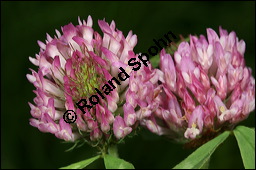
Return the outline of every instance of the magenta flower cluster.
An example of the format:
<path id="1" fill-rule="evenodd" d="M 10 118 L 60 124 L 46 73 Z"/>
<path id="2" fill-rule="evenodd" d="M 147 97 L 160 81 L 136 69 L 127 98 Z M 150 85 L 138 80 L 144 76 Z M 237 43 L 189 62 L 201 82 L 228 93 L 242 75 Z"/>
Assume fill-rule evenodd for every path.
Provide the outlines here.
<path id="1" fill-rule="evenodd" d="M 145 126 L 151 131 L 160 135 L 166 135 L 177 140 L 190 139 L 194 139 L 209 131 L 217 132 L 224 128 L 232 128 L 234 125 L 248 117 L 249 113 L 255 109 L 255 79 L 252 77 L 250 68 L 246 67 L 244 58 L 245 46 L 245 42 L 237 38 L 235 32 L 229 33 L 220 27 L 220 36 L 217 35 L 215 31 L 211 29 L 207 29 L 207 37 L 201 35 L 198 37 L 190 35 L 190 42 L 181 42 L 178 47 L 173 56 L 169 54 L 163 49 L 160 54 L 160 69 L 152 69 L 146 68 L 143 70 L 133 73 L 133 77 L 130 80 L 130 87 L 126 95 L 127 102 L 124 108 L 125 113 L 136 114 L 141 121 L 141 124 Z"/>
<path id="2" fill-rule="evenodd" d="M 40 51 L 35 58 L 29 57 L 30 61 L 38 67 L 38 71 L 31 70 L 32 74 L 27 75 L 28 80 L 36 87 L 35 93 L 34 104 L 29 103 L 31 110 L 30 124 L 43 132 L 48 132 L 53 134 L 58 138 L 68 141 L 75 141 L 83 138 L 89 142 L 105 142 L 111 139 L 118 141 L 128 135 L 140 125 L 159 135 L 166 135 L 176 140 L 191 140 L 201 136 L 209 130 L 217 131 L 223 128 L 231 128 L 240 121 L 244 120 L 255 107 L 255 80 L 252 76 L 250 68 L 246 67 L 244 58 L 245 44 L 244 40 L 239 41 L 234 31 L 230 33 L 220 27 L 220 37 L 211 29 L 207 29 L 207 37 L 200 35 L 199 37 L 190 35 L 190 42 L 181 42 L 173 55 L 167 53 L 164 48 L 160 53 L 160 60 L 159 69 L 153 67 L 149 62 L 145 65 L 141 65 L 140 69 L 131 69 L 128 62 L 133 58 L 138 58 L 139 54 L 134 53 L 133 49 L 137 43 L 137 36 L 130 31 L 126 37 L 116 28 L 114 20 L 109 24 L 102 20 L 97 21 L 103 33 L 103 37 L 92 28 L 92 19 L 89 15 L 87 21 L 79 19 L 79 25 L 75 26 L 71 23 L 61 28 L 62 34 L 57 29 L 54 38 L 48 35 L 45 43 L 38 41 Z M 83 107 L 85 114 L 77 107 L 76 102 L 89 97 L 96 93 L 94 89 L 98 89 L 113 77 L 118 77 L 120 67 L 130 76 L 119 85 L 117 79 L 111 82 L 114 88 L 108 87 L 104 88 L 105 97 L 97 98 L 97 105 L 91 108 Z M 68 110 L 74 110 L 77 114 L 77 119 L 75 123 L 70 124 L 63 121 L 63 113 Z"/>
<path id="3" fill-rule="evenodd" d="M 35 92 L 36 96 L 34 100 L 35 105 L 30 103 L 32 119 L 30 119 L 30 124 L 43 132 L 49 132 L 61 139 L 68 141 L 74 141 L 82 137 L 88 141 L 97 141 L 103 138 L 107 140 L 111 136 L 113 128 L 116 136 L 118 139 L 123 137 L 132 131 L 132 127 L 127 127 L 122 117 L 120 116 L 121 112 L 118 108 L 125 101 L 124 94 L 125 90 L 128 86 L 128 81 L 124 81 L 120 87 L 114 81 L 113 84 L 118 88 L 110 89 L 111 93 L 104 99 L 100 99 L 99 104 L 95 107 L 89 110 L 84 114 L 76 107 L 75 102 L 88 97 L 95 93 L 95 88 L 99 88 L 103 84 L 112 77 L 116 77 L 118 73 L 118 69 L 120 65 L 125 67 L 130 57 L 128 52 L 132 51 L 137 42 L 137 36 L 130 32 L 125 38 L 122 32 L 116 29 L 114 20 L 110 25 L 103 20 L 99 20 L 98 23 L 104 35 L 102 36 L 92 28 L 93 22 L 91 17 L 89 16 L 86 22 L 79 19 L 79 25 L 75 26 L 71 23 L 61 28 L 63 34 L 56 30 L 57 37 L 52 38 L 47 33 L 47 39 L 45 43 L 38 41 L 38 43 L 41 48 L 39 53 L 35 58 L 29 57 L 30 61 L 39 68 L 37 72 L 31 69 L 32 75 L 28 74 L 27 78 L 36 88 Z M 63 119 L 63 115 L 66 110 L 73 110 L 78 114 L 76 123 L 72 124 L 66 123 Z M 130 69 L 125 71 L 129 73 Z"/>

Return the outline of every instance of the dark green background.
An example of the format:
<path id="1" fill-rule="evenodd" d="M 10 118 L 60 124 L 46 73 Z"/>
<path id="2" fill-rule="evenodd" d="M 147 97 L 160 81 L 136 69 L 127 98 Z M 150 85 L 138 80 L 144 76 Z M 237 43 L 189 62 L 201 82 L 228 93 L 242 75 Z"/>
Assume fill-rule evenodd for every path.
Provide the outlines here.
<path id="1" fill-rule="evenodd" d="M 36 95 L 31 91 L 35 88 L 28 82 L 25 75 L 30 72 L 29 68 L 37 68 L 28 61 L 28 56 L 34 57 L 39 52 L 39 48 L 36 42 L 38 40 L 44 41 L 46 32 L 53 36 L 55 28 L 60 30 L 60 27 L 71 22 L 76 25 L 78 16 L 85 20 L 89 14 L 93 17 L 94 23 L 94 28 L 99 29 L 97 25 L 97 20 L 105 18 L 109 22 L 115 19 L 118 30 L 122 30 L 125 35 L 131 30 L 138 35 L 138 44 L 135 49 L 135 52 L 145 52 L 149 47 L 153 45 L 153 39 L 161 38 L 167 31 L 172 31 L 175 35 L 182 34 L 185 36 L 189 34 L 206 34 L 206 28 L 210 27 L 217 31 L 219 25 L 230 31 L 234 30 L 240 39 L 244 39 L 246 43 L 246 51 L 245 56 L 247 65 L 251 67 L 255 76 L 255 2 L 1 2 L 1 168 L 58 168 L 90 157 L 96 154 L 95 149 L 87 146 L 77 149 L 71 152 L 63 152 L 72 145 L 63 143 L 53 135 L 39 132 L 39 130 L 29 125 L 30 109 L 27 102 L 31 102 Z M 164 138 L 151 134 L 144 130 L 141 135 L 132 138 L 126 139 L 126 143 L 118 146 L 120 157 L 134 164 L 135 168 L 171 168 L 185 158 L 193 150 L 184 150 L 181 145 L 172 143 Z M 234 136 L 231 136 L 224 144 L 219 147 L 212 157 L 210 168 L 243 168 L 242 162 Z M 252 113 L 248 119 L 241 123 L 254 128 L 255 113 Z M 100 160 L 89 167 L 94 168 L 103 167 L 103 162 Z"/>

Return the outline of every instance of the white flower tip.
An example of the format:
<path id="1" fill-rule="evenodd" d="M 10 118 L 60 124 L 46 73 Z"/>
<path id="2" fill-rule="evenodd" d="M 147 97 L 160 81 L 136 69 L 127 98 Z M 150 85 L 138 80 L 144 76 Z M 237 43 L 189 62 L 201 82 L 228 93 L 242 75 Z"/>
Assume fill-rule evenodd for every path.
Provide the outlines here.
<path id="1" fill-rule="evenodd" d="M 198 134 L 200 133 L 199 129 L 198 129 L 195 127 L 190 127 L 192 128 L 187 128 L 187 129 L 184 134 L 185 138 L 190 139 L 195 139 Z"/>
<path id="2" fill-rule="evenodd" d="M 61 34 L 56 28 L 55 31 L 57 35 L 58 38 L 62 37 L 61 36 Z"/>
<path id="3" fill-rule="evenodd" d="M 46 35 L 48 42 L 51 42 L 53 39 L 47 32 Z"/>
<path id="4" fill-rule="evenodd" d="M 27 74 L 26 76 L 28 80 L 32 83 L 34 83 L 36 81 L 36 77 L 32 76 L 34 75 Z"/>
<path id="5" fill-rule="evenodd" d="M 93 23 L 93 21 L 91 15 L 89 15 L 87 19 L 87 26 L 92 27 Z"/>
<path id="6" fill-rule="evenodd" d="M 146 120 L 146 125 L 149 130 L 154 133 L 158 134 L 158 130 L 156 125 L 150 120 L 148 120 L 147 122 Z"/>
<path id="7" fill-rule="evenodd" d="M 191 79 L 189 75 L 187 74 L 189 73 L 183 72 L 182 71 L 182 75 L 184 79 L 187 83 L 191 84 Z"/>
<path id="8" fill-rule="evenodd" d="M 78 16 L 78 21 L 79 25 L 82 25 L 82 23 L 80 19 L 80 16 Z"/>
<path id="9" fill-rule="evenodd" d="M 174 57 L 177 64 L 180 64 L 181 60 L 181 55 L 177 52 L 175 52 Z"/>
<path id="10" fill-rule="evenodd" d="M 46 48 L 46 43 L 45 45 L 42 41 L 38 40 L 37 42 L 41 49 L 45 50 Z"/>
<path id="11" fill-rule="evenodd" d="M 36 59 L 29 56 L 29 61 L 34 64 L 34 65 L 39 66 L 39 61 Z"/>

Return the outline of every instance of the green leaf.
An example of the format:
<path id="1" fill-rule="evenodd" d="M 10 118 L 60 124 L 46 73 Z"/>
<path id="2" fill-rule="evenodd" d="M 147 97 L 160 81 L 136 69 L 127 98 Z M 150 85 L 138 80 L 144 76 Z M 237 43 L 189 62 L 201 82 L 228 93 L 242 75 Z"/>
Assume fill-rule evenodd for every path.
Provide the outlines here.
<path id="1" fill-rule="evenodd" d="M 228 137 L 230 133 L 229 131 L 225 131 L 220 135 L 213 139 L 209 141 L 205 144 L 200 147 L 190 155 L 184 160 L 173 168 L 174 169 L 200 169 L 205 168 L 206 165 L 210 163 L 209 162 L 210 157 L 215 150 L 220 144 L 224 142 L 227 137 Z"/>
<path id="2" fill-rule="evenodd" d="M 239 126 L 234 129 L 234 133 L 238 143 L 240 150 L 240 151 L 245 169 L 255 169 L 255 130 L 244 126 Z"/>
<path id="3" fill-rule="evenodd" d="M 99 154 L 98 156 L 93 157 L 79 162 L 69 165 L 65 167 L 59 168 L 62 169 L 80 169 L 84 168 L 99 158 L 100 158 Z"/>
<path id="4" fill-rule="evenodd" d="M 125 160 L 109 155 L 106 154 L 104 157 L 104 162 L 106 169 L 135 169 L 133 165 L 130 163 L 125 161 Z"/>

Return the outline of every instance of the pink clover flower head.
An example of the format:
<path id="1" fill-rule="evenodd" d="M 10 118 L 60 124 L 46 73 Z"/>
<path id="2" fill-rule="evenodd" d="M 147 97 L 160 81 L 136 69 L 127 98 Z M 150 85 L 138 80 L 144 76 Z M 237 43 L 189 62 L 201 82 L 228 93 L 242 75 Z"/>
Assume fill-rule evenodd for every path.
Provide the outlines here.
<path id="1" fill-rule="evenodd" d="M 246 67 L 244 58 L 245 46 L 245 41 L 239 40 L 234 31 L 230 33 L 219 27 L 220 36 L 212 29 L 207 29 L 207 37 L 200 35 L 199 37 L 190 35 L 190 42 L 181 42 L 173 55 L 166 53 L 164 48 L 160 53 L 160 69 L 155 69 L 148 67 L 136 72 L 132 72 L 128 91 L 126 95 L 127 100 L 126 104 L 129 111 L 127 114 L 135 114 L 140 123 L 154 133 L 168 136 L 173 139 L 179 141 L 186 142 L 206 136 L 208 132 L 213 132 L 213 134 L 217 134 L 223 130 L 228 129 L 232 129 L 235 125 L 248 117 L 249 113 L 253 111 L 255 107 L 255 79 L 253 78 L 251 69 Z"/>
<path id="2" fill-rule="evenodd" d="M 29 57 L 29 59 L 34 65 L 38 66 L 38 71 L 31 70 L 32 74 L 27 74 L 27 78 L 36 88 L 35 92 L 34 104 L 29 103 L 32 117 L 29 123 L 43 132 L 48 132 L 53 134 L 58 138 L 68 141 L 74 141 L 83 138 L 89 141 L 99 141 L 103 139 L 107 140 L 114 133 L 117 139 L 121 139 L 130 133 L 132 129 L 128 127 L 121 116 L 121 112 L 117 109 L 122 106 L 122 102 L 126 99 L 121 95 L 128 84 L 128 80 L 123 82 L 119 80 L 120 86 L 116 80 L 111 81 L 113 86 L 108 85 L 103 87 L 112 77 L 117 77 L 120 67 L 126 68 L 128 60 L 130 59 L 129 52 L 132 51 L 137 43 L 137 36 L 130 31 L 125 38 L 123 33 L 117 29 L 114 21 L 109 24 L 103 20 L 98 21 L 99 26 L 103 33 L 103 37 L 92 28 L 93 21 L 90 15 L 86 21 L 78 19 L 79 24 L 75 26 L 71 23 L 61 28 L 62 33 L 56 30 L 56 36 L 52 37 L 47 34 L 47 38 L 45 42 L 38 41 L 40 48 L 39 54 L 36 54 L 36 58 Z M 62 115 L 68 110 L 73 110 L 77 115 L 77 120 L 73 123 L 66 123 Z M 82 99 L 87 99 L 87 105 L 91 105 L 92 108 L 84 107 L 85 114 L 75 104 Z M 89 103 L 89 98 L 97 93 L 96 88 L 101 92 L 103 97 L 99 96 L 91 99 L 91 103 Z M 129 74 L 131 70 L 124 70 Z M 91 104 L 98 102 L 96 105 Z M 119 132 L 120 128 L 123 132 Z M 112 131 L 119 131 L 115 133 Z"/>

